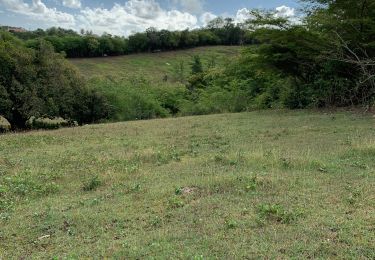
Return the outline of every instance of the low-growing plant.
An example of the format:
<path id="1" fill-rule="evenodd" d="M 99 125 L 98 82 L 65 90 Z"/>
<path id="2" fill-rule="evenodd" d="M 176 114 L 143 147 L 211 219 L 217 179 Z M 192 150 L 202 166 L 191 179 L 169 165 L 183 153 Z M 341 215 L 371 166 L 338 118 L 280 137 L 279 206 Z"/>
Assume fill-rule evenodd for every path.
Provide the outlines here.
<path id="1" fill-rule="evenodd" d="M 225 225 L 227 229 L 234 229 L 238 227 L 238 222 L 236 220 L 232 219 L 228 219 L 225 221 Z"/>
<path id="2" fill-rule="evenodd" d="M 346 189 L 349 193 L 349 194 L 346 198 L 346 202 L 347 200 L 348 204 L 353 205 L 357 203 L 358 199 L 360 199 L 362 192 L 358 187 L 354 187 L 350 185 L 349 184 L 346 188 Z"/>
<path id="3" fill-rule="evenodd" d="M 258 183 L 257 176 L 253 176 L 247 183 L 246 187 L 245 188 L 246 191 L 249 192 L 255 191 L 257 189 Z"/>
<path id="4" fill-rule="evenodd" d="M 173 197 L 169 199 L 169 206 L 172 208 L 180 208 L 185 206 L 185 205 L 184 201 L 180 198 L 176 196 L 173 196 Z"/>
<path id="5" fill-rule="evenodd" d="M 26 122 L 26 126 L 31 129 L 57 129 L 63 127 L 73 126 L 77 126 L 78 124 L 77 122 L 73 121 L 69 121 L 64 119 L 60 117 L 49 118 L 47 117 L 37 118 L 33 116 Z"/>
<path id="6" fill-rule="evenodd" d="M 289 211 L 285 209 L 282 205 L 276 204 L 262 204 L 257 207 L 257 211 L 258 219 L 260 223 L 264 223 L 266 221 L 264 220 L 277 222 L 279 223 L 288 224 L 292 222 L 297 220 L 302 214 L 302 212 L 296 211 Z"/>
<path id="7" fill-rule="evenodd" d="M 280 161 L 282 168 L 287 169 L 293 168 L 291 167 L 293 166 L 291 158 L 282 157 L 281 159 L 280 157 Z"/>
<path id="8" fill-rule="evenodd" d="M 161 227 L 162 225 L 162 220 L 159 216 L 155 216 L 151 219 L 150 223 L 151 222 L 150 224 L 155 228 Z"/>
<path id="9" fill-rule="evenodd" d="M 175 190 L 175 195 L 182 195 L 183 193 L 183 188 L 179 187 L 178 186 Z"/>
<path id="10" fill-rule="evenodd" d="M 96 175 L 97 176 L 95 176 L 91 178 L 86 182 L 83 185 L 83 190 L 86 191 L 91 191 L 95 190 L 102 185 L 102 181 L 98 178 L 100 177 Z"/>
<path id="11" fill-rule="evenodd" d="M 130 188 L 131 192 L 139 192 L 141 189 L 141 184 L 137 183 L 138 184 L 134 184 L 131 188 L 131 190 Z"/>

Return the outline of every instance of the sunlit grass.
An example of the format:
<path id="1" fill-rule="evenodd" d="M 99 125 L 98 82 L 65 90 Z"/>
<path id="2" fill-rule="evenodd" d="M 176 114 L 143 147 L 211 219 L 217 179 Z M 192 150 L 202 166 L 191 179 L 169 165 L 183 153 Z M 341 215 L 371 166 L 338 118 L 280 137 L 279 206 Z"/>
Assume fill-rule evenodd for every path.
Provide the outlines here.
<path id="1" fill-rule="evenodd" d="M 325 258 L 348 259 L 352 258 L 373 259 L 375 255 L 374 227 L 375 219 L 375 127 L 373 118 L 349 113 L 326 114 L 309 111 L 263 111 L 257 112 L 132 122 L 88 126 L 45 132 L 20 133 L 0 136 L 0 258 L 85 258 L 89 257 L 150 258 L 226 259 L 243 258 Z"/>

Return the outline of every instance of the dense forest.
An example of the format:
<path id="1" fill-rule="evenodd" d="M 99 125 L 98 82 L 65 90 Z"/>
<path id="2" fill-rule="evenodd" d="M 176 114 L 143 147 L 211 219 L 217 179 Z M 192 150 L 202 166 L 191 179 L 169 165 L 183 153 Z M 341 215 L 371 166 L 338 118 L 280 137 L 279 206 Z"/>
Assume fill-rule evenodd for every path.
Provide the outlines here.
<path id="1" fill-rule="evenodd" d="M 95 122 L 102 120 L 116 120 L 122 111 L 117 104 L 116 98 L 91 89 L 73 67 L 62 57 L 85 57 L 171 50 L 206 45 L 253 43 L 240 56 L 223 69 L 213 66 L 202 66 L 199 57 L 195 57 L 191 64 L 191 74 L 188 79 L 181 80 L 186 88 L 171 90 L 165 93 L 151 91 L 147 82 L 135 83 L 139 85 L 137 91 L 129 90 L 130 99 L 127 106 L 133 105 L 132 100 L 143 100 L 137 103 L 137 113 L 125 119 L 148 118 L 175 115 L 204 114 L 222 112 L 237 112 L 263 108 L 301 108 L 343 106 L 361 106 L 367 109 L 374 105 L 375 87 L 375 0 L 305 0 L 306 8 L 304 15 L 292 20 L 277 16 L 275 12 L 260 10 L 251 11 L 251 18 L 245 24 L 236 24 L 230 19 L 215 19 L 205 28 L 189 31 L 173 32 L 151 28 L 143 33 L 138 33 L 127 38 L 108 35 L 96 36 L 89 32 L 77 33 L 73 31 L 55 28 L 11 35 L 2 31 L 0 36 L 0 114 L 9 120 L 14 127 L 23 128 L 28 117 L 61 117 L 82 123 Z M 126 82 L 114 82 L 103 81 L 94 83 L 105 87 L 112 84 L 128 85 Z"/>

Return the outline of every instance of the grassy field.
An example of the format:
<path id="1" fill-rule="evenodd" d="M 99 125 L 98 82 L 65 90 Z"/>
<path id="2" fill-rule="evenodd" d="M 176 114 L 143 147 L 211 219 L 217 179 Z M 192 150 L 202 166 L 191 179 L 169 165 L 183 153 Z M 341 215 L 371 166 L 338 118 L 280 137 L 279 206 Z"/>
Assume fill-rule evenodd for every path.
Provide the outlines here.
<path id="1" fill-rule="evenodd" d="M 118 79 L 130 79 L 141 76 L 153 83 L 165 85 L 165 75 L 168 76 L 169 81 L 173 80 L 174 70 L 183 60 L 185 69 L 185 76 L 190 72 L 190 64 L 194 55 L 199 55 L 205 66 L 213 58 L 218 66 L 224 66 L 227 61 L 232 57 L 238 55 L 242 47 L 236 46 L 212 46 L 210 47 L 201 47 L 179 51 L 175 51 L 156 53 L 137 54 L 115 57 L 98 58 L 70 59 L 71 62 L 79 68 L 82 73 L 86 78 L 103 77 L 108 77 Z"/>
<path id="2" fill-rule="evenodd" d="M 132 122 L 103 125 L 94 125 L 54 131 L 0 135 L 0 259 L 100 258 L 106 257 L 134 259 L 193 259 L 288 258 L 375 259 L 375 118 L 346 112 L 320 113 L 309 111 L 263 111 L 257 112 Z"/>

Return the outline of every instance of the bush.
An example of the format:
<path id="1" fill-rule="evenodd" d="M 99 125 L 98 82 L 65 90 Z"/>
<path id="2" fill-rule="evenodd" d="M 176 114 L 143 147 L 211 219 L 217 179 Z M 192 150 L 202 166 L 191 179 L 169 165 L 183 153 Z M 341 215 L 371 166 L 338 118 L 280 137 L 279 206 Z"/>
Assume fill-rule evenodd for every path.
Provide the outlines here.
<path id="1" fill-rule="evenodd" d="M 42 118 L 35 118 L 33 115 L 26 123 L 26 127 L 33 129 L 57 129 L 63 127 L 74 126 L 78 124 L 77 122 L 73 121 L 68 122 L 70 121 L 64 119 L 60 117 L 50 118 L 46 117 Z"/>
<path id="2" fill-rule="evenodd" d="M 80 123 L 89 123 L 96 122 L 109 117 L 111 111 L 106 99 L 100 94 L 87 88 L 84 80 L 77 69 L 66 60 L 63 55 L 55 53 L 53 47 L 47 42 L 39 40 L 35 42 L 35 50 L 26 47 L 8 33 L 0 31 L 0 114 L 5 115 L 14 128 L 24 128 L 27 120 L 34 115 L 37 118 L 69 118 Z M 41 120 L 40 125 L 51 125 L 45 120 Z"/>
<path id="3" fill-rule="evenodd" d="M 151 119 L 156 118 L 162 118 L 170 116 L 174 112 L 178 111 L 178 105 L 175 98 L 179 94 L 176 94 L 172 91 L 165 91 L 160 88 L 152 87 L 150 83 L 141 78 L 142 79 L 134 79 L 130 82 L 114 81 L 99 79 L 92 80 L 90 83 L 91 87 L 103 93 L 103 94 L 109 101 L 112 105 L 110 119 L 118 121 Z"/>
<path id="4" fill-rule="evenodd" d="M 0 132 L 7 132 L 11 130 L 11 125 L 7 119 L 1 116 L 0 117 Z"/>

